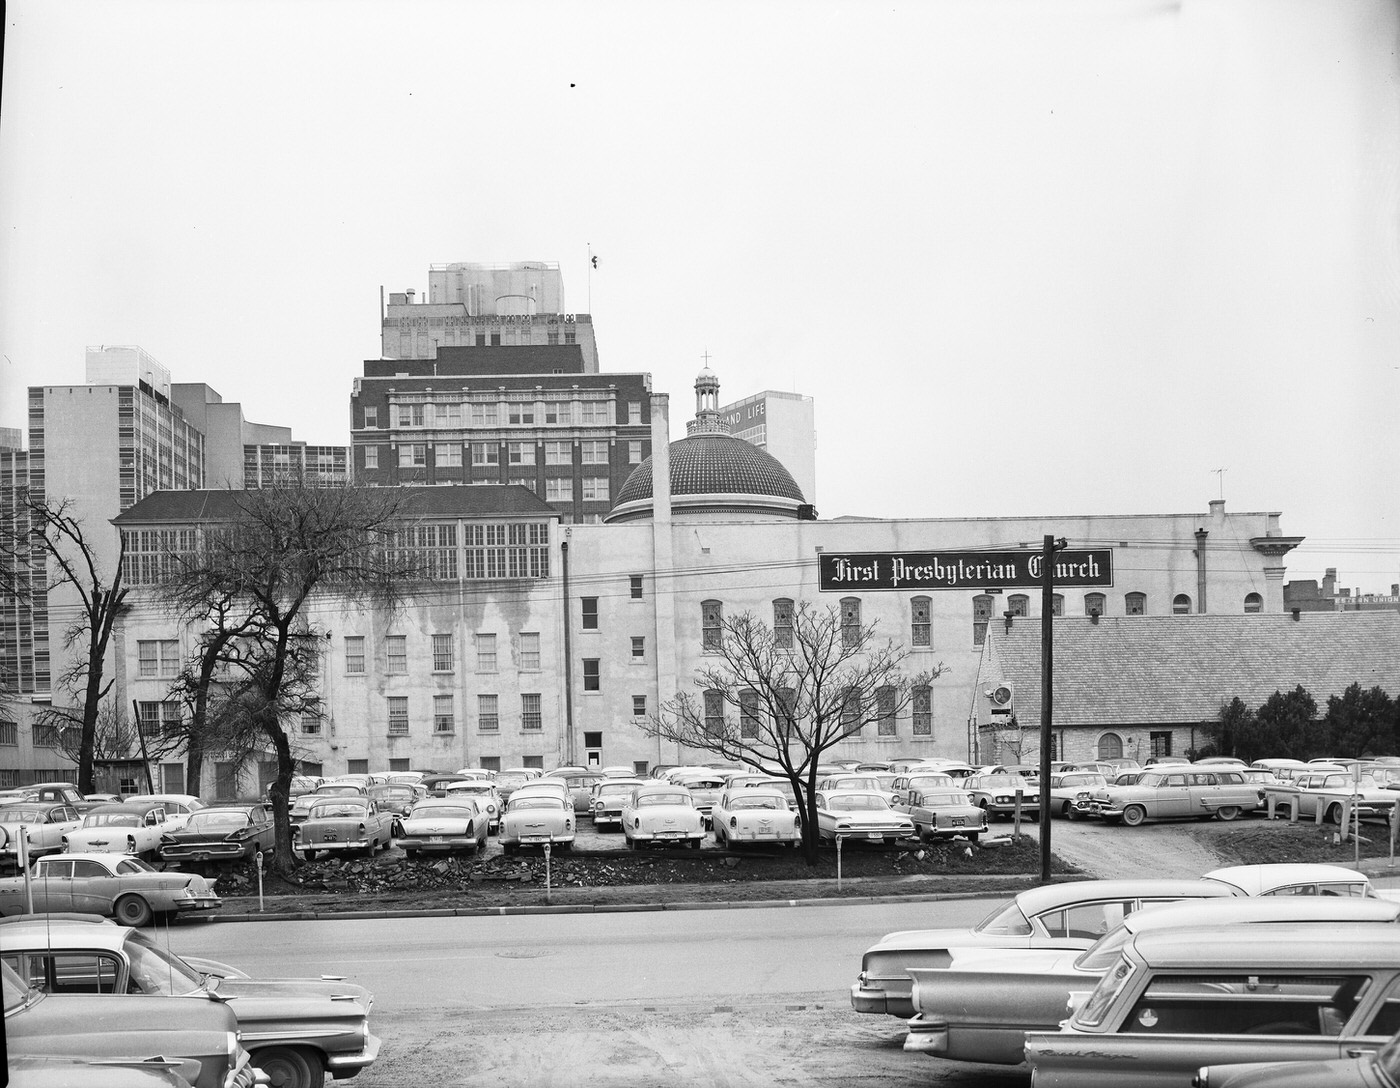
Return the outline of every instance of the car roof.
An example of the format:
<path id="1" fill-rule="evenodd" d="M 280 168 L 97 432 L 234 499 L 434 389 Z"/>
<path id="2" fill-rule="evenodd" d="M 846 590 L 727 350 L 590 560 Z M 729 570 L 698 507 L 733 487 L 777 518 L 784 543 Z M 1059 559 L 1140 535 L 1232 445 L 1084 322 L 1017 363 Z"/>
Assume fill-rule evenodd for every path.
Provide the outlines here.
<path id="1" fill-rule="evenodd" d="M 1274 966 L 1298 969 L 1387 968 L 1400 966 L 1400 942 L 1395 941 L 1395 925 L 1387 922 L 1358 922 L 1336 927 L 1302 923 L 1261 926 L 1185 926 L 1145 931 L 1129 939 L 1139 956 L 1153 967 L 1244 968 Z"/>
<path id="2" fill-rule="evenodd" d="M 96 948 L 104 950 L 120 950 L 132 929 L 95 917 L 90 922 L 71 917 L 37 914 L 5 925 L 4 940 L 6 948 L 12 950 L 25 946 L 64 950 L 74 948 Z"/>
<path id="3" fill-rule="evenodd" d="M 1265 864 L 1232 866 L 1213 870 L 1205 874 L 1205 878 L 1227 883 L 1250 895 L 1257 895 L 1264 891 L 1309 882 L 1369 882 L 1369 878 L 1357 870 L 1342 866 L 1319 863 L 1267 863 Z"/>
<path id="4" fill-rule="evenodd" d="M 1076 903 L 1119 898 L 1159 898 L 1214 897 L 1235 894 L 1230 887 L 1218 881 L 1202 879 L 1178 879 L 1144 878 L 1136 879 L 1074 881 L 1027 889 L 1016 895 L 1016 901 L 1024 913 L 1035 915 L 1053 909 Z"/>
<path id="5" fill-rule="evenodd" d="M 1127 916 L 1124 923 L 1133 932 L 1181 926 L 1252 923 L 1306 923 L 1367 921 L 1394 922 L 1400 918 L 1400 902 L 1376 898 L 1353 896 L 1291 896 L 1234 897 L 1179 902 L 1148 906 Z"/>
<path id="6" fill-rule="evenodd" d="M 143 814 L 154 809 L 160 809 L 164 807 L 164 801 L 145 801 L 139 802 L 105 803 L 99 804 L 88 810 L 84 815 L 90 815 L 106 813 L 117 813 L 121 812 Z"/>
<path id="7" fill-rule="evenodd" d="M 130 855 L 123 853 L 87 851 L 64 851 L 57 853 L 44 855 L 34 860 L 41 862 L 51 862 L 67 860 L 92 860 L 111 864 L 121 860 L 129 859 Z"/>

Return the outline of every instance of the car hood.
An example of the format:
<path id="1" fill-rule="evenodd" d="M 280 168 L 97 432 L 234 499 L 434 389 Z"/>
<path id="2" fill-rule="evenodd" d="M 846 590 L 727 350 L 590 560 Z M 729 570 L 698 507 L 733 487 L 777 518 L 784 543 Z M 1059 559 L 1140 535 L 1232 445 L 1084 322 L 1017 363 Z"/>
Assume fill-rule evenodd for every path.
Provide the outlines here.
<path id="1" fill-rule="evenodd" d="M 273 979 L 224 978 L 219 980 L 216 992 L 217 999 L 228 1001 L 242 1024 L 246 1026 L 250 1014 L 275 1018 L 288 1015 L 325 1015 L 361 1017 L 367 1014 L 372 1002 L 372 995 L 366 987 L 344 981 L 301 978 Z"/>
<path id="2" fill-rule="evenodd" d="M 112 1038 L 125 1038 L 144 1051 L 151 1036 L 206 1032 L 232 1032 L 237 1030 L 236 1014 L 215 1000 L 144 996 L 75 994 L 41 998 L 27 1009 L 5 1018 L 6 1039 L 12 1054 L 64 1054 L 75 1056 L 110 1054 Z"/>

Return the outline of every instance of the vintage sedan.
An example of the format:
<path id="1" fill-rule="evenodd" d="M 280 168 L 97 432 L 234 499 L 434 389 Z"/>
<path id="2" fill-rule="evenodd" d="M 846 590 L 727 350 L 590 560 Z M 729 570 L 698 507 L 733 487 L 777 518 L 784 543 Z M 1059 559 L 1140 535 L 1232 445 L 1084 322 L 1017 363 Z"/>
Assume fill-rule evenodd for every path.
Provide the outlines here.
<path id="1" fill-rule="evenodd" d="M 1024 1060 L 1024 1034 L 1028 1031 L 1055 1031 L 1064 1018 L 1071 993 L 1089 991 L 1118 960 L 1128 938 L 1150 930 L 1178 927 L 1304 923 L 1327 926 L 1357 922 L 1395 922 L 1400 916 L 1400 902 L 1360 897 L 1253 897 L 1187 901 L 1153 907 L 1131 913 L 1118 926 L 1084 952 L 952 949 L 953 962 L 946 970 L 912 968 L 914 1016 L 903 1049 L 951 1060 L 1017 1065 Z"/>
<path id="2" fill-rule="evenodd" d="M 1039 811 L 1039 794 L 1037 786 L 1019 775 L 1003 774 L 970 775 L 959 784 L 969 793 L 973 802 L 985 811 L 989 817 L 1014 815 L 1017 807 L 1017 793 L 1020 792 L 1020 809 L 1023 814 Z"/>
<path id="3" fill-rule="evenodd" d="M 413 806 L 415 802 L 426 795 L 426 790 L 414 785 L 402 782 L 381 784 L 370 787 L 369 794 L 382 812 L 390 814 L 394 835 L 399 833 L 403 817 Z"/>
<path id="4" fill-rule="evenodd" d="M 158 852 L 165 829 L 165 808 L 158 801 L 132 804 L 99 805 L 84 815 L 82 824 L 62 837 L 65 850 L 76 852 L 108 852 L 125 853 L 140 857 L 153 856 Z"/>
<path id="5" fill-rule="evenodd" d="M 229 862 L 254 859 L 259 851 L 270 852 L 275 844 L 275 831 L 271 814 L 263 803 L 218 805 L 205 807 L 192 814 L 182 828 L 164 833 L 160 850 L 161 858 L 171 863 L 216 861 Z"/>
<path id="6" fill-rule="evenodd" d="M 1109 783 L 1105 775 L 1099 772 L 1079 771 L 1071 771 L 1050 775 L 1049 802 L 1052 815 L 1078 819 L 1077 802 L 1087 803 L 1096 791 L 1107 788 Z"/>
<path id="7" fill-rule="evenodd" d="M 572 846 L 575 835 L 572 803 L 547 793 L 537 792 L 514 797 L 508 802 L 499 831 L 499 840 L 504 854 L 511 857 L 524 845 L 542 846 L 547 844 L 568 851 Z"/>
<path id="8" fill-rule="evenodd" d="M 635 788 L 622 809 L 622 827 L 628 849 L 637 849 L 647 845 L 672 843 L 698 849 L 706 836 L 705 819 L 697 807 L 688 789 L 683 786 L 658 783 L 641 785 Z"/>
<path id="9" fill-rule="evenodd" d="M 671 777 L 672 784 L 682 786 L 689 791 L 695 806 L 702 815 L 708 829 L 714 804 L 726 787 L 727 771 L 702 770 L 681 772 Z"/>
<path id="10" fill-rule="evenodd" d="M 801 844 L 801 815 L 790 806 L 787 795 L 781 790 L 762 785 L 733 786 L 722 793 L 711 814 L 714 837 L 718 845 L 731 848 L 756 843 L 795 847 Z"/>
<path id="11" fill-rule="evenodd" d="M 353 783 L 324 783 L 310 791 L 297 796 L 289 805 L 289 820 L 294 826 L 305 821 L 312 805 L 322 798 L 331 797 L 368 797 L 368 787 Z"/>
<path id="12" fill-rule="evenodd" d="M 237 1030 L 253 1066 L 280 1088 L 316 1088 L 328 1077 L 352 1077 L 375 1062 L 380 1044 L 368 1025 L 374 996 L 364 987 L 334 978 L 255 979 L 210 973 L 172 953 L 165 945 L 128 927 L 60 918 L 8 919 L 0 930 L 0 959 L 26 979 L 54 994 L 100 994 L 102 1002 L 138 993 L 143 1001 L 165 1003 L 174 996 L 196 1005 L 230 1008 L 237 1017 Z"/>
<path id="13" fill-rule="evenodd" d="M 1134 785 L 1109 787 L 1098 790 L 1086 801 L 1076 805 L 1080 814 L 1101 818 L 1107 822 L 1138 826 L 1147 820 L 1208 818 L 1213 816 L 1221 820 L 1233 820 L 1243 812 L 1252 811 L 1258 804 L 1258 789 L 1237 770 L 1200 771 L 1188 765 L 1173 765 L 1157 770 L 1145 771 Z"/>
<path id="14" fill-rule="evenodd" d="M 319 852 L 336 853 L 361 852 L 371 857 L 378 848 L 389 848 L 392 838 L 392 815 L 379 810 L 375 802 L 367 796 L 333 796 L 319 795 L 308 811 L 307 818 L 295 827 L 294 847 L 308 860 L 313 860 Z"/>
<path id="15" fill-rule="evenodd" d="M 397 842 L 408 858 L 414 858 L 419 852 L 446 853 L 469 851 L 479 853 L 485 850 L 491 821 L 477 799 L 461 791 L 452 791 L 457 795 L 440 798 L 426 798 L 418 802 L 403 819 Z"/>
<path id="16" fill-rule="evenodd" d="M 908 1018 L 913 1015 L 911 967 L 947 968 L 952 961 L 951 948 L 1050 949 L 1086 949 L 1135 910 L 1151 904 L 1240 895 L 1239 890 L 1218 880 L 1086 880 L 1027 889 L 998 906 L 974 928 L 900 931 L 888 934 L 864 953 L 860 973 L 850 992 L 855 1011 Z"/>
<path id="17" fill-rule="evenodd" d="M 908 803 L 911 793 L 930 789 L 955 786 L 955 780 L 950 775 L 922 770 L 896 776 L 891 785 L 891 791 L 894 795 L 892 803 L 896 808 Z"/>
<path id="18" fill-rule="evenodd" d="M 1350 800 L 1358 806 L 1360 818 L 1387 820 L 1400 796 L 1370 773 L 1362 773 L 1358 779 L 1350 770 L 1315 773 L 1302 773 L 1285 782 L 1267 787 L 1264 792 L 1272 802 L 1274 812 L 1281 816 L 1315 820 L 1321 811 L 1324 820 L 1334 824 L 1340 824 L 1346 801 Z"/>
<path id="19" fill-rule="evenodd" d="M 189 1073 L 195 1088 L 253 1088 L 257 1076 L 248 1054 L 237 1038 L 238 1021 L 230 1007 L 213 1001 L 168 997 L 153 998 L 119 993 L 55 994 L 36 986 L 6 963 L 0 960 L 0 991 L 3 995 L 5 1043 L 9 1061 L 84 1057 L 97 1061 L 163 1054 Z"/>
<path id="20" fill-rule="evenodd" d="M 579 815 L 586 815 L 590 811 L 593 786 L 604 779 L 601 773 L 585 770 L 570 770 L 566 772 L 556 771 L 545 777 L 560 777 L 565 781 L 569 788 L 575 813 Z"/>
<path id="21" fill-rule="evenodd" d="M 894 810 L 883 793 L 851 790 L 837 790 L 824 793 L 818 792 L 815 800 L 819 839 L 828 841 L 849 840 L 879 841 L 889 844 L 915 835 L 915 823 L 905 814 Z"/>
<path id="22" fill-rule="evenodd" d="M 615 824 L 621 829 L 622 810 L 633 790 L 644 783 L 641 779 L 608 778 L 597 783 L 593 788 L 591 804 L 592 820 L 596 828 Z"/>
<path id="23" fill-rule="evenodd" d="M 20 831 L 23 827 L 26 847 L 26 857 L 31 859 L 63 849 L 63 836 L 81 826 L 82 815 L 70 805 L 62 802 L 17 802 L 0 806 L 0 857 L 11 866 L 19 865 Z"/>
<path id="24" fill-rule="evenodd" d="M 1357 923 L 1344 926 L 1295 925 L 1182 927 L 1142 933 L 1126 940 L 1117 963 L 1109 968 L 1059 1032 L 1026 1034 L 1025 1052 L 1037 1088 L 1189 1088 L 1200 1067 L 1224 1063 L 1327 1060 L 1379 1049 L 1395 1032 L 1400 1014 L 1400 946 L 1393 923 Z"/>
<path id="25" fill-rule="evenodd" d="M 122 799 L 126 804 L 151 802 L 158 803 L 166 810 L 165 831 L 177 830 L 187 822 L 190 815 L 205 807 L 205 803 L 193 795 L 183 794 L 136 794 Z"/>
<path id="26" fill-rule="evenodd" d="M 47 855 L 34 861 L 28 893 L 23 876 L 0 879 L 0 915 L 9 916 L 27 913 L 28 895 L 32 894 L 35 911 L 59 911 L 112 916 L 129 925 L 147 925 L 154 916 L 192 915 L 220 908 L 222 902 L 213 890 L 215 882 L 194 874 L 156 871 L 142 860 L 125 855 L 105 853 Z"/>
<path id="27" fill-rule="evenodd" d="M 488 823 L 488 833 L 495 833 L 499 826 L 504 804 L 493 782 L 483 778 L 444 784 L 439 796 L 426 798 L 430 800 L 453 799 L 468 799 L 474 802 L 485 815 Z"/>
<path id="28" fill-rule="evenodd" d="M 986 810 L 974 804 L 966 791 L 951 786 L 910 790 L 908 802 L 894 805 L 895 810 L 905 813 L 915 825 L 917 836 L 925 840 L 961 837 L 975 842 L 988 831 Z"/>

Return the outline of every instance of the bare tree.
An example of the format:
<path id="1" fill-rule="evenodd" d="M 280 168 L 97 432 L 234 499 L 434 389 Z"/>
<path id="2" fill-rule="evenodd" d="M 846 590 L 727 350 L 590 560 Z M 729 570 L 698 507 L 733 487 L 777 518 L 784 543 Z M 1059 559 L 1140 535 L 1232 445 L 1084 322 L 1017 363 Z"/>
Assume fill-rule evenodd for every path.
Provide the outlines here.
<path id="1" fill-rule="evenodd" d="M 55 688 L 67 697 L 67 705 L 56 703 L 36 715 L 36 723 L 54 728 L 61 737 L 70 730 L 77 730 L 78 787 L 81 793 L 94 792 L 93 760 L 100 706 L 115 680 L 105 677 L 105 662 L 115 622 L 124 609 L 127 591 L 122 584 L 123 549 L 120 543 L 112 574 L 105 574 L 95 547 L 68 500 L 55 503 L 31 497 L 26 504 L 30 523 L 28 537 L 45 561 L 44 591 L 49 594 L 66 585 L 76 593 L 79 602 L 75 617 L 62 632 L 65 646 L 74 652 L 69 663 L 55 679 Z"/>
<path id="2" fill-rule="evenodd" d="M 319 631 L 310 604 L 319 599 L 339 608 L 361 606 L 392 610 L 400 607 L 423 572 L 423 561 L 411 535 L 412 493 L 396 488 L 310 486 L 299 478 L 287 478 L 265 488 L 234 493 L 229 517 L 202 525 L 197 549 L 178 558 L 163 594 L 188 619 L 201 621 L 217 632 L 237 629 L 240 678 L 233 703 L 223 700 L 226 712 L 239 708 L 275 754 L 279 772 L 270 790 L 276 828 L 275 868 L 288 872 L 293 866 L 288 800 L 290 783 L 296 769 L 292 738 L 284 727 L 284 719 L 314 693 L 305 690 L 309 655 L 318 652 Z"/>
<path id="3" fill-rule="evenodd" d="M 845 623 L 838 607 L 818 609 L 803 600 L 795 606 L 790 630 L 775 631 L 749 612 L 723 619 L 716 636 L 707 643 L 708 662 L 696 670 L 695 692 L 682 692 L 662 705 L 643 728 L 651 735 L 788 778 L 802 804 L 803 853 L 809 865 L 817 863 L 819 838 L 816 811 L 816 780 L 823 753 L 869 726 L 893 721 L 911 705 L 916 690 L 927 686 L 945 670 L 942 664 L 908 678 L 900 671 L 910 651 L 895 642 L 877 638 L 875 626 Z"/>

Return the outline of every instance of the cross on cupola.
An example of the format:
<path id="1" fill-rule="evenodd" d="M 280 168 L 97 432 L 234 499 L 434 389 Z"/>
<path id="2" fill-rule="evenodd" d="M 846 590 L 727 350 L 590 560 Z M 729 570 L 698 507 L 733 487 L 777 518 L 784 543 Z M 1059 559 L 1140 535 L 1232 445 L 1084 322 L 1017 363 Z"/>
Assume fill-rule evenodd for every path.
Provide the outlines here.
<path id="1" fill-rule="evenodd" d="M 719 410 L 719 380 L 706 364 L 695 380 L 696 402 L 695 420 L 687 428 L 689 434 L 706 433 L 728 433 L 729 427 L 721 421 Z M 710 355 L 707 350 L 702 357 L 707 365 Z"/>

